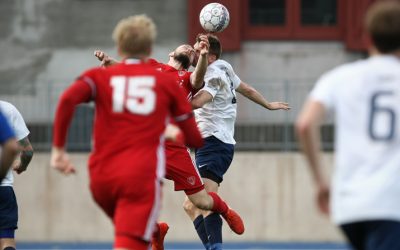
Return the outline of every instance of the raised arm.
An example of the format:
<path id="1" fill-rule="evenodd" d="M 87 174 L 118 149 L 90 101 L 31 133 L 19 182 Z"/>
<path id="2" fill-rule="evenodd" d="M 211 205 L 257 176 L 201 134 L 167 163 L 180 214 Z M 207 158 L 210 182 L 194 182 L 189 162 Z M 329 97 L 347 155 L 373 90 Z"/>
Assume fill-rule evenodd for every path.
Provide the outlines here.
<path id="1" fill-rule="evenodd" d="M 203 35 L 205 36 L 200 36 L 201 41 L 199 44 L 200 50 L 200 54 L 199 59 L 195 68 L 195 69 L 191 75 L 190 78 L 192 86 L 195 89 L 199 89 L 203 86 L 204 78 L 207 68 L 208 64 L 208 60 L 209 44 L 207 36 Z"/>
<path id="2" fill-rule="evenodd" d="M 21 151 L 19 158 L 14 162 L 13 166 L 13 170 L 20 174 L 26 170 L 33 156 L 34 152 L 33 148 L 29 140 L 28 136 L 26 136 L 26 137 L 18 141 Z"/>
<path id="3" fill-rule="evenodd" d="M 288 103 L 282 102 L 268 102 L 256 89 L 246 83 L 242 82 L 241 82 L 236 90 L 238 92 L 247 98 L 265 108 L 271 110 L 281 110 L 279 109 L 288 110 L 290 109 Z"/>
<path id="4" fill-rule="evenodd" d="M 111 57 L 107 54 L 104 52 L 100 50 L 96 50 L 94 51 L 94 55 L 100 62 L 101 60 L 101 66 L 106 67 L 119 63 L 117 60 Z"/>

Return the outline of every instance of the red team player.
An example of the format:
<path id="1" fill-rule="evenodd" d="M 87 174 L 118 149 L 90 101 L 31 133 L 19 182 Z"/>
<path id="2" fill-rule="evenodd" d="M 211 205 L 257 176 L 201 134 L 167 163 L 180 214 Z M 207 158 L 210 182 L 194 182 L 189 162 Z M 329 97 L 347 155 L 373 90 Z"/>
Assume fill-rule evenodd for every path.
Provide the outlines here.
<path id="1" fill-rule="evenodd" d="M 243 223 L 240 217 L 236 212 L 229 208 L 225 202 L 215 193 L 208 193 L 204 188 L 204 184 L 195 166 L 185 145 L 181 143 L 168 141 L 166 144 L 166 155 L 167 161 L 166 178 L 174 181 L 176 191 L 184 190 L 186 194 L 193 204 L 200 209 L 209 210 L 219 213 L 224 217 L 233 231 L 239 234 L 243 233 Z M 200 56 L 195 69 L 193 73 L 187 70 L 194 60 L 195 56 L 194 49 L 189 45 L 181 45 L 175 51 L 170 53 L 170 59 L 168 64 L 160 63 L 153 59 L 150 60 L 152 65 L 158 70 L 169 74 L 174 77 L 175 81 L 184 89 L 185 95 L 189 101 L 203 86 L 203 79 L 208 63 L 208 37 L 203 35 L 202 39 Z M 164 237 L 168 228 L 167 224 L 162 223 L 158 225 L 159 231 L 155 233 L 153 241 L 153 249 L 162 250 Z M 104 66 L 117 63 L 116 61 L 101 51 L 95 51 L 95 56 L 99 58 Z"/>
<path id="2" fill-rule="evenodd" d="M 95 201 L 113 221 L 115 228 L 114 249 L 128 249 L 143 250 L 148 249 L 150 240 L 154 230 L 160 209 L 161 195 L 160 182 L 165 170 L 164 138 L 163 134 L 169 116 L 174 117 L 185 136 L 187 145 L 199 147 L 203 142 L 194 120 L 190 105 L 179 87 L 174 83 L 174 79 L 166 74 L 155 70 L 147 61 L 155 36 L 155 26 L 151 20 L 143 14 L 121 20 L 114 30 L 113 37 L 116 42 L 120 56 L 124 58 L 123 63 L 106 68 L 94 68 L 85 72 L 63 93 L 56 111 L 51 166 L 66 174 L 76 172 L 64 149 L 67 130 L 73 116 L 74 108 L 80 103 L 94 101 L 96 106 L 94 129 L 94 146 L 89 162 L 90 188 Z"/>

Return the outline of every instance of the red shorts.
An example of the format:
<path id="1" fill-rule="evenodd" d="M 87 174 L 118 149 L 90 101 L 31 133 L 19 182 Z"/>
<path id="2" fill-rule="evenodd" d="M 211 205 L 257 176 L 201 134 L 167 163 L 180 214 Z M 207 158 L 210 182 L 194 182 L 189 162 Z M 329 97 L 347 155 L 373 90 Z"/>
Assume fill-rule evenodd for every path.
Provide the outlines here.
<path id="1" fill-rule="evenodd" d="M 204 189 L 204 184 L 195 165 L 194 164 L 186 147 L 180 146 L 175 145 L 167 142 L 165 147 L 166 155 L 166 178 L 173 181 L 175 186 L 175 191 L 184 190 L 187 195 L 190 195 L 198 192 Z"/>
<path id="2" fill-rule="evenodd" d="M 105 176 L 97 177 L 92 176 L 90 186 L 94 200 L 105 212 L 113 221 L 115 229 L 115 241 L 116 247 L 129 248 L 134 244 L 131 242 L 149 242 L 153 233 L 159 214 L 161 202 L 161 194 L 160 181 L 155 178 L 128 178 L 124 176 L 112 177 Z"/>

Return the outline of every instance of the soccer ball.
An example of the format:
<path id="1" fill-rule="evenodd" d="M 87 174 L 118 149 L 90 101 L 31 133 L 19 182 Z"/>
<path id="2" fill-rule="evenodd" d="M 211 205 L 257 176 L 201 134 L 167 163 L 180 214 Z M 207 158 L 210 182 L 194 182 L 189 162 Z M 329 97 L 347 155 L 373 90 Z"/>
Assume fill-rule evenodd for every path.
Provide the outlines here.
<path id="1" fill-rule="evenodd" d="M 217 3 L 210 3 L 206 5 L 205 5 L 201 11 L 199 17 L 201 26 L 207 31 L 210 32 L 220 32 L 224 30 L 228 25 L 230 20 L 229 13 L 227 9 L 224 5 Z"/>

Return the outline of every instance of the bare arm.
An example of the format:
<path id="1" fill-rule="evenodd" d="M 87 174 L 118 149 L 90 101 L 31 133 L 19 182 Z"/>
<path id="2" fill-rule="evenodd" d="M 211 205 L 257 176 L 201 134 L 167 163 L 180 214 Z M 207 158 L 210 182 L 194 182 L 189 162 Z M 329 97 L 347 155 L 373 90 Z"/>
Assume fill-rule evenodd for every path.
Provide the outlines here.
<path id="1" fill-rule="evenodd" d="M 100 50 L 96 50 L 94 51 L 94 55 L 100 62 L 101 60 L 101 66 L 106 67 L 119 63 L 117 60 L 111 57 L 107 54 L 104 52 Z"/>
<path id="2" fill-rule="evenodd" d="M 323 213 L 328 214 L 329 212 L 329 188 L 324 176 L 323 175 L 321 166 L 320 137 L 320 125 L 325 115 L 325 109 L 320 102 L 313 101 L 308 101 L 300 114 L 296 123 L 296 130 L 300 144 L 308 162 L 308 165 L 312 175 L 314 183 L 316 184 L 318 190 L 317 197 L 317 201 L 319 208 Z"/>
<path id="3" fill-rule="evenodd" d="M 63 147 L 58 147 L 53 145 L 51 153 L 50 164 L 51 167 L 66 175 L 77 173 L 75 167 L 72 163 L 67 153 Z"/>
<path id="4" fill-rule="evenodd" d="M 200 55 L 195 69 L 191 75 L 190 78 L 192 86 L 195 89 L 199 89 L 203 86 L 204 78 L 207 69 L 208 63 L 208 59 L 209 45 L 207 36 L 201 36 L 200 39 L 202 40 L 199 45 L 201 50 L 200 51 Z"/>
<path id="5" fill-rule="evenodd" d="M 212 101 L 213 97 L 210 93 L 204 90 L 202 90 L 194 96 L 191 102 L 192 108 L 195 109 L 201 108 L 203 105 L 207 103 Z"/>
<path id="6" fill-rule="evenodd" d="M 21 148 L 21 151 L 19 159 L 16 160 L 13 165 L 13 169 L 19 174 L 20 174 L 26 170 L 33 156 L 34 152 L 33 148 L 27 136 L 19 141 L 18 142 Z"/>
<path id="7" fill-rule="evenodd" d="M 256 103 L 267 109 L 272 110 L 280 110 L 278 109 L 289 110 L 290 108 L 288 104 L 289 103 L 281 102 L 269 102 L 254 88 L 246 83 L 242 82 L 241 82 L 239 86 L 236 90 L 238 92 L 247 98 Z"/>
<path id="8" fill-rule="evenodd" d="M 4 142 L 2 146 L 2 150 L 0 160 L 0 182 L 3 180 L 10 168 L 15 158 L 19 151 L 18 143 L 17 142 L 15 138 L 11 138 Z"/>

